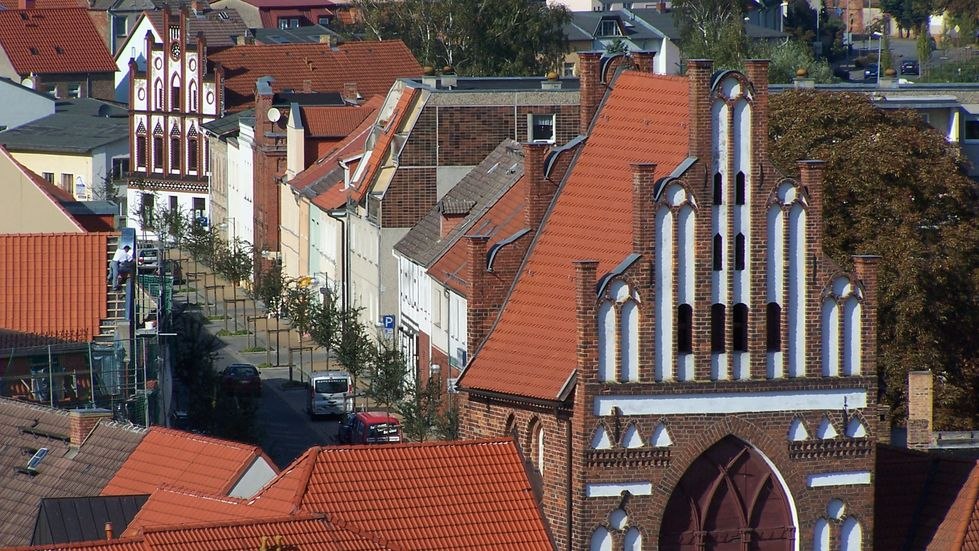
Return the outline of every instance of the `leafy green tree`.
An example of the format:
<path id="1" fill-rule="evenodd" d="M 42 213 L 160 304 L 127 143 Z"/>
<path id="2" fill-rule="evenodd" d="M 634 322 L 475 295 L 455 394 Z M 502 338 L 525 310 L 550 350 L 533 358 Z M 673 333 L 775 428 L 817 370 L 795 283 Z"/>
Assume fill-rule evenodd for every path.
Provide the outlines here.
<path id="1" fill-rule="evenodd" d="M 299 366 L 301 374 L 303 367 L 303 352 L 304 336 L 310 332 L 314 325 L 314 321 L 318 316 L 317 311 L 320 307 L 315 294 L 310 277 L 301 277 L 288 281 L 285 287 L 285 308 L 290 320 L 290 324 L 299 334 Z M 290 362 L 290 380 L 292 380 L 292 367 Z"/>
<path id="2" fill-rule="evenodd" d="M 343 319 L 343 313 L 337 306 L 335 293 L 329 292 L 324 295 L 322 303 L 313 313 L 312 326 L 309 334 L 315 343 L 325 349 L 327 353 L 327 365 L 329 366 L 330 355 L 337 345 L 340 339 L 341 330 Z"/>
<path id="3" fill-rule="evenodd" d="M 367 331 L 366 327 L 360 319 L 360 309 L 349 308 L 341 311 L 339 337 L 336 343 L 336 353 L 338 360 L 352 377 L 355 391 L 353 405 L 356 410 L 356 395 L 359 388 L 358 384 L 360 379 L 369 374 L 373 356 L 376 351 L 374 344 Z"/>
<path id="4" fill-rule="evenodd" d="M 813 158 L 827 161 L 824 188 L 824 247 L 829 256 L 848 268 L 850 254 L 880 254 L 878 306 L 878 369 L 883 395 L 899 420 L 906 414 L 906 378 L 908 370 L 931 370 L 936 376 L 935 424 L 940 430 L 975 426 L 979 391 L 979 266 L 979 224 L 976 216 L 977 184 L 965 175 L 961 151 L 912 111 L 880 111 L 866 95 L 791 90 L 771 97 L 770 139 L 773 158 L 786 174 L 794 174 L 796 160 Z"/>
<path id="5" fill-rule="evenodd" d="M 741 3 L 728 0 L 677 0 L 672 3 L 675 22 L 680 31 L 683 56 L 687 59 L 696 59 L 700 58 L 713 59 L 718 67 L 737 68 L 747 53 L 748 43 L 744 30 L 744 8 Z"/>
<path id="6" fill-rule="evenodd" d="M 254 255 L 250 244 L 236 237 L 234 242 L 223 246 L 220 254 L 216 255 L 216 270 L 231 283 L 232 289 L 234 309 L 234 331 L 238 332 L 237 317 L 237 289 L 241 282 L 252 277 L 254 265 L 253 261 Z"/>
<path id="7" fill-rule="evenodd" d="M 390 408 L 401 402 L 405 395 L 406 383 L 408 376 L 408 368 L 404 355 L 391 339 L 385 339 L 380 344 L 374 358 L 369 395 L 376 403 Z"/>
<path id="8" fill-rule="evenodd" d="M 826 59 L 818 59 L 814 57 L 808 44 L 795 40 L 789 40 L 784 43 L 775 44 L 761 41 L 754 43 L 750 50 L 750 57 L 758 59 L 770 59 L 768 80 L 772 83 L 792 83 L 798 69 L 805 69 L 809 77 L 818 83 L 828 83 L 836 81 L 830 66 Z M 743 64 L 743 59 L 739 64 L 739 69 Z"/>
<path id="9" fill-rule="evenodd" d="M 213 368 L 220 342 L 204 328 L 204 321 L 199 312 L 175 308 L 170 327 L 178 334 L 172 344 L 174 378 L 188 389 L 188 422 L 191 428 L 199 430 L 210 430 L 215 407 L 214 403 L 216 394 L 218 381 Z"/>
<path id="10" fill-rule="evenodd" d="M 528 2 L 521 0 L 409 0 L 393 3 L 376 0 L 355 0 L 354 4 L 362 15 L 362 29 L 353 32 L 378 40 L 402 39 L 422 63 L 435 67 L 448 66 L 465 75 L 541 75 L 554 67 L 568 47 L 562 26 L 571 20 L 569 12 L 561 6 L 552 7 L 543 2 Z"/>
<path id="11" fill-rule="evenodd" d="M 430 378 L 423 384 L 410 380 L 402 382 L 402 397 L 395 405 L 395 411 L 401 417 L 404 434 L 410 441 L 427 441 L 430 437 L 439 435 L 439 428 L 441 393 L 441 387 L 437 378 Z"/>

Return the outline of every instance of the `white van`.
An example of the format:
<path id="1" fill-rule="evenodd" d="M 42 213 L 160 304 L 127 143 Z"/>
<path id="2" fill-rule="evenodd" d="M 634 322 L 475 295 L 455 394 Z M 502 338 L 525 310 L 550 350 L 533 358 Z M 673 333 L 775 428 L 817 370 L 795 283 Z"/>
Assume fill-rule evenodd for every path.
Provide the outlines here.
<path id="1" fill-rule="evenodd" d="M 323 415 L 337 415 L 353 412 L 353 382 L 349 373 L 342 371 L 314 372 L 310 378 L 307 406 L 307 411 L 311 418 Z"/>

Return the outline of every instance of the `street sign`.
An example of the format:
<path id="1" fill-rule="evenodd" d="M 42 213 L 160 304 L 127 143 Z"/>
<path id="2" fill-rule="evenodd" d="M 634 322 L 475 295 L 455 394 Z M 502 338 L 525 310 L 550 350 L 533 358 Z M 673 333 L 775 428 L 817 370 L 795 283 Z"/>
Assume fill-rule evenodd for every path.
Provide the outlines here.
<path id="1" fill-rule="evenodd" d="M 395 315 L 382 315 L 382 326 L 385 332 L 392 332 L 395 327 Z"/>

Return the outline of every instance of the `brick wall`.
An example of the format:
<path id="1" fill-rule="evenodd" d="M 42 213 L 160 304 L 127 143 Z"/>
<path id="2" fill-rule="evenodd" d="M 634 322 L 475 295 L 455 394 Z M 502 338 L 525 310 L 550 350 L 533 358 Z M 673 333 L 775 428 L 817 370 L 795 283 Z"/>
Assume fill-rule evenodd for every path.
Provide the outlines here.
<path id="1" fill-rule="evenodd" d="M 436 171 L 434 167 L 419 168 L 401 166 L 395 173 L 381 204 L 382 208 L 381 221 L 384 227 L 391 228 L 398 227 L 409 228 L 413 226 L 435 205 L 437 193 Z"/>

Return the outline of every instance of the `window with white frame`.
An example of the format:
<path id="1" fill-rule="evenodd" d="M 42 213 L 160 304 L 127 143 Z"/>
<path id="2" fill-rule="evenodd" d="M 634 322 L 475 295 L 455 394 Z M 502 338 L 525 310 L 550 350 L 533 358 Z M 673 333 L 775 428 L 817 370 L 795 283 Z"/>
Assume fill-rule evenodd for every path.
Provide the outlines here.
<path id="1" fill-rule="evenodd" d="M 82 90 L 81 83 L 69 83 L 67 86 L 67 97 L 72 98 L 81 98 L 81 92 Z"/>
<path id="2" fill-rule="evenodd" d="M 548 143 L 555 143 L 556 139 L 555 114 L 532 114 L 528 116 L 528 139 L 533 142 Z"/>
<path id="3" fill-rule="evenodd" d="M 565 62 L 562 66 L 562 77 L 571 78 L 575 76 L 575 64 L 571 62 Z"/>
<path id="4" fill-rule="evenodd" d="M 621 28 L 618 21 L 611 19 L 603 19 L 599 25 L 597 36 L 622 36 Z"/>

